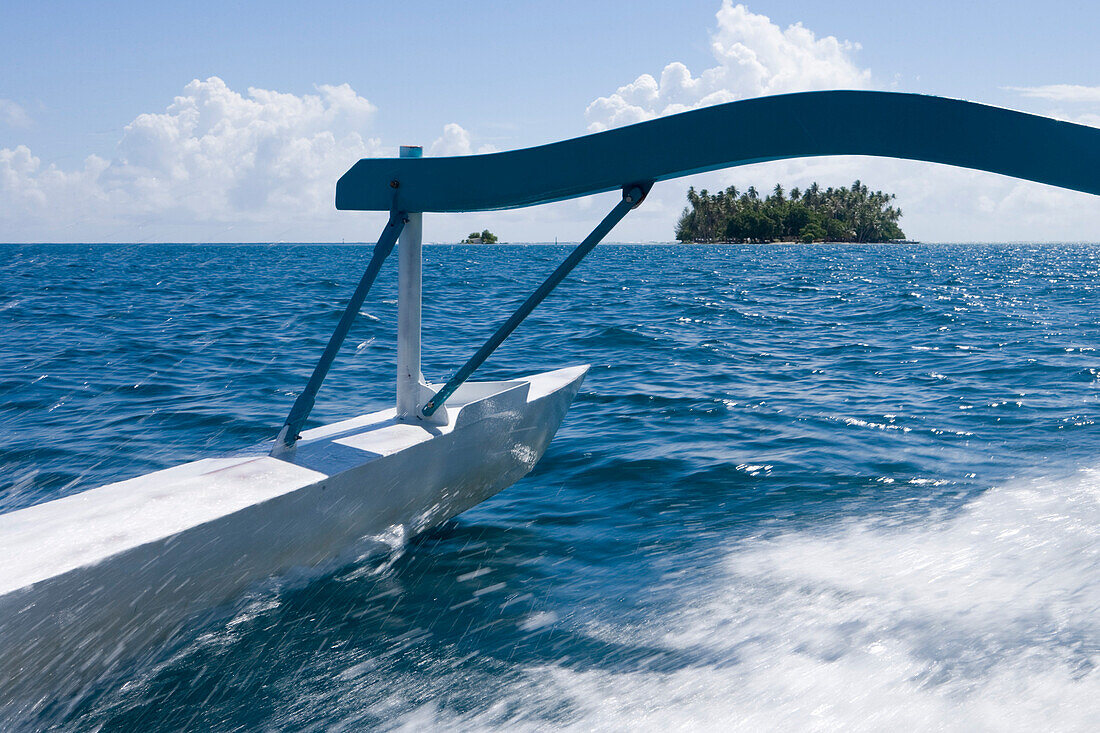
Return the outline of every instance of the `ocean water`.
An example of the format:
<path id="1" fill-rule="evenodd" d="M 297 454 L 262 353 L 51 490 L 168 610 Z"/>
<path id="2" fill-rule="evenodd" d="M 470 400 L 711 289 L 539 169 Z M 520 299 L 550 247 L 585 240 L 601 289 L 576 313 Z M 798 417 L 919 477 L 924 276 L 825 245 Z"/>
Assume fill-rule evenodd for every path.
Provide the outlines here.
<path id="1" fill-rule="evenodd" d="M 593 364 L 587 381 L 548 452 L 528 478 L 442 527 L 326 576 L 307 580 L 273 579 L 75 700 L 59 700 L 25 725 L 70 730 L 574 729 L 591 730 L 1091 730 L 1100 709 L 1100 245 L 601 245 L 488 362 L 478 377 L 506 377 L 578 363 Z M 326 245 L 4 245 L 0 262 L 0 513 L 271 438 L 303 385 L 369 255 L 369 247 Z M 438 381 L 451 373 L 569 250 L 563 246 L 426 246 L 424 372 Z M 313 419 L 319 424 L 386 406 L 393 392 L 395 263 L 389 263 L 319 398 Z"/>

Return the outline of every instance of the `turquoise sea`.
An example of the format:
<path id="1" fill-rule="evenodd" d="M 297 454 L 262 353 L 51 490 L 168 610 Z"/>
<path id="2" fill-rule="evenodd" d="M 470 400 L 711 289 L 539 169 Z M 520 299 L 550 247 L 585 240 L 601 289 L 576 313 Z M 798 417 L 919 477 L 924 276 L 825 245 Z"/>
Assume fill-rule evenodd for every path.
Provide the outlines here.
<path id="1" fill-rule="evenodd" d="M 278 579 L 206 618 L 76 700 L 56 700 L 24 727 L 75 730 L 645 729 L 652 730 L 1090 730 L 1100 715 L 1100 245 L 608 245 L 600 245 L 477 374 L 488 379 L 589 362 L 592 369 L 556 440 L 531 475 L 493 499 L 390 552 L 309 581 Z M 368 245 L 47 245 L 0 245 L 0 513 L 193 459 L 218 455 L 272 438 L 306 379 L 370 254 Z M 424 372 L 437 382 L 452 373 L 570 249 L 564 246 L 425 246 Z M 393 395 L 396 261 L 388 263 L 317 402 L 316 425 L 389 405 Z"/>

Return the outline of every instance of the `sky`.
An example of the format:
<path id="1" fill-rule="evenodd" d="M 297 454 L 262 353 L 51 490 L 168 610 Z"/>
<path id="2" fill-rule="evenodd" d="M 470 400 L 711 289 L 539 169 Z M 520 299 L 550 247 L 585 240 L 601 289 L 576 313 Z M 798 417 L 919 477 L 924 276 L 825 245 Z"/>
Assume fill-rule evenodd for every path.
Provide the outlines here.
<path id="1" fill-rule="evenodd" d="M 0 241 L 237 242 L 374 240 L 385 215 L 334 211 L 334 181 L 360 157 L 396 155 L 399 144 L 423 144 L 426 155 L 455 155 L 527 147 L 714 103 L 775 93 L 832 88 L 886 89 L 961 98 L 1100 126 L 1100 4 L 1093 2 L 925 2 L 921 3 L 697 0 L 615 2 L 319 2 L 41 2 L 0 5 Z M 847 185 L 854 179 L 897 194 L 907 236 L 924 241 L 1100 241 L 1100 198 L 989 174 L 915 162 L 853 156 L 756 164 L 662 183 L 608 236 L 610 241 L 669 241 L 689 184 L 700 188 Z M 426 241 L 456 241 L 470 231 L 490 228 L 506 241 L 580 240 L 616 202 L 615 193 L 516 211 L 425 216 Z"/>

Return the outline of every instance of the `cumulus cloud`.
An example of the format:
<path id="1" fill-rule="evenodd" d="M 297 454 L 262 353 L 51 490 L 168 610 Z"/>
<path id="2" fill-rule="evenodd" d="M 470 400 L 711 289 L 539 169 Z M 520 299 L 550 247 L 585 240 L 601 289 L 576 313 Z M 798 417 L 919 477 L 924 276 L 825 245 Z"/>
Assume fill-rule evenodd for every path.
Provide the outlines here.
<path id="1" fill-rule="evenodd" d="M 1031 87 L 1004 87 L 1008 91 L 1013 91 L 1025 97 L 1030 98 L 1070 103 L 1100 103 L 1100 86 L 1088 86 L 1065 84 L 1048 85 Z"/>
<path id="2" fill-rule="evenodd" d="M 19 128 L 25 128 L 31 126 L 31 118 L 22 106 L 11 100 L 0 98 L 0 122 L 10 127 Z"/>
<path id="3" fill-rule="evenodd" d="M 347 85 L 317 87 L 317 94 L 295 95 L 251 87 L 245 95 L 230 89 L 220 78 L 191 81 L 163 112 L 140 115 L 127 125 L 111 161 L 90 155 L 79 170 L 66 170 L 42 163 L 26 146 L 0 150 L 0 220 L 11 238 L 64 238 L 67 230 L 110 232 L 100 238 L 134 238 L 134 230 L 153 222 L 160 227 L 182 224 L 304 221 L 333 211 L 333 183 L 355 159 L 380 153 L 380 141 L 363 136 L 377 109 Z"/>
<path id="4" fill-rule="evenodd" d="M 704 106 L 764 95 L 801 91 L 842 88 L 866 88 L 871 82 L 870 71 L 859 67 L 852 57 L 860 45 L 828 36 L 820 38 L 798 22 L 783 30 L 766 16 L 750 12 L 745 6 L 724 0 L 716 16 L 717 26 L 711 37 L 711 50 L 717 64 L 696 76 L 680 61 L 666 65 L 658 79 L 644 73 L 633 82 L 618 88 L 615 93 L 594 100 L 586 110 L 589 130 L 598 131 Z"/>
<path id="5" fill-rule="evenodd" d="M 45 162 L 25 145 L 0 149 L 0 241 L 126 241 L 287 240 L 334 241 L 375 237 L 373 227 L 361 217 L 334 210 L 334 182 L 359 158 L 397 152 L 367 134 L 376 115 L 376 107 L 348 85 L 318 86 L 314 94 L 297 95 L 252 87 L 244 93 L 233 90 L 220 77 L 191 81 L 163 111 L 139 115 L 126 126 L 110 159 L 91 154 L 78 166 L 63 167 Z M 496 152 L 492 144 L 477 145 L 471 132 L 451 122 L 429 148 L 431 156 Z M 2 106 L 0 113 L 20 122 L 19 107 Z"/>
<path id="6" fill-rule="evenodd" d="M 455 122 L 444 125 L 443 135 L 433 142 L 429 149 L 430 156 L 447 156 L 468 155 L 474 153 L 470 132 Z M 476 152 L 480 154 L 496 152 L 496 147 L 489 144 L 483 144 L 477 148 Z"/>
<path id="7" fill-rule="evenodd" d="M 456 123 L 448 123 L 444 128 L 442 136 L 433 142 L 429 151 L 432 156 L 439 156 L 469 155 L 472 151 L 470 135 L 468 131 Z"/>

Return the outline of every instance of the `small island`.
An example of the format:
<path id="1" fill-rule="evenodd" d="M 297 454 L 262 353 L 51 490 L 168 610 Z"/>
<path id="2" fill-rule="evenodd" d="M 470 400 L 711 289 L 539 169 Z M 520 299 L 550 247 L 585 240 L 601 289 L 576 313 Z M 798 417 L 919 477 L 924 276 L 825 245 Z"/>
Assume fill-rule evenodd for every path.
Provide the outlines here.
<path id="1" fill-rule="evenodd" d="M 850 187 L 821 189 L 816 182 L 802 191 L 794 187 L 787 196 L 778 183 L 769 196 L 761 197 L 754 186 L 742 193 L 732 186 L 711 196 L 705 189 L 697 191 L 690 186 L 687 196 L 690 206 L 685 208 L 678 221 L 675 234 L 677 241 L 698 243 L 831 242 L 886 242 L 906 239 L 898 224 L 902 211 L 890 204 L 897 196 L 879 191 L 871 191 L 857 179 Z"/>
<path id="2" fill-rule="evenodd" d="M 486 229 L 479 233 L 475 232 L 470 233 L 461 243 L 464 244 L 493 244 L 498 242 L 498 237 Z"/>

